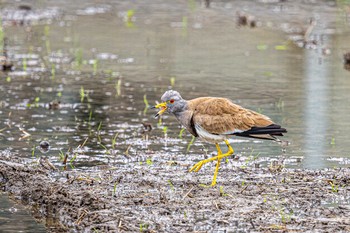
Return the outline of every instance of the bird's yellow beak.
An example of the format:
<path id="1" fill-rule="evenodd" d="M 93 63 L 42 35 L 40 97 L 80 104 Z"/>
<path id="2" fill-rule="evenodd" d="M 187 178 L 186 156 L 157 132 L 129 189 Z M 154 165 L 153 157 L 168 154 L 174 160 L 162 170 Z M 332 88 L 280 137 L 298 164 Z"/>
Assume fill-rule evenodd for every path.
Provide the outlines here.
<path id="1" fill-rule="evenodd" d="M 153 108 L 158 108 L 162 109 L 155 115 L 155 118 L 161 115 L 166 111 L 167 107 L 167 103 L 165 102 L 161 103 L 160 103 L 152 107 Z"/>

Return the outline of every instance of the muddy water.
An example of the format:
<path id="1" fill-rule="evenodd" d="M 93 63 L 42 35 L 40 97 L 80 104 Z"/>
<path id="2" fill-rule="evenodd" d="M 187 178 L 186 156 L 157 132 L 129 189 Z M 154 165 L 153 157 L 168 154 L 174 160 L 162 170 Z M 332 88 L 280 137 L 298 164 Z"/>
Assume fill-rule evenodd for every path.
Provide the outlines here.
<path id="1" fill-rule="evenodd" d="M 162 125 L 153 116 L 154 112 L 145 109 L 145 96 L 150 105 L 158 101 L 164 91 L 171 87 L 183 93 L 183 97 L 189 99 L 201 96 L 221 96 L 230 98 L 237 103 L 270 116 L 276 122 L 286 127 L 289 131 L 285 138 L 291 144 L 285 148 L 276 143 L 237 138 L 232 140 L 240 164 L 248 164 L 252 159 L 266 165 L 273 159 L 284 158 L 287 166 L 297 167 L 320 168 L 338 166 L 348 166 L 350 157 L 348 149 L 349 136 L 348 132 L 350 107 L 347 103 L 350 93 L 349 72 L 343 68 L 342 54 L 349 49 L 348 40 L 350 34 L 344 6 L 334 6 L 327 2 L 322 4 L 300 3 L 269 4 L 260 2 L 248 3 L 213 2 L 209 9 L 193 1 L 154 1 L 150 4 L 140 1 L 132 3 L 99 1 L 97 5 L 93 2 L 83 1 L 52 3 L 36 3 L 29 12 L 18 11 L 18 5 L 6 2 L 2 5 L 3 31 L 8 39 L 7 52 L 14 65 L 14 71 L 1 73 L 0 136 L 2 150 L 25 156 L 29 162 L 37 162 L 39 157 L 45 155 L 57 166 L 62 166 L 63 155 L 68 153 L 68 169 L 97 169 L 96 165 L 109 164 L 126 167 L 130 164 L 149 162 L 185 161 L 191 164 L 214 152 L 216 147 L 197 141 L 190 147 L 191 136 L 185 133 L 179 138 L 180 127 L 172 116 L 164 116 Z M 318 20 L 311 37 L 318 42 L 314 49 L 301 48 L 287 38 L 295 38 L 298 32 L 306 28 L 310 16 Z M 256 16 L 258 28 L 240 27 L 236 26 L 236 13 L 240 9 Z M 44 155 L 38 145 L 44 140 L 50 143 L 50 150 Z M 145 132 L 142 122 L 151 123 L 153 130 L 149 133 Z M 153 151 L 163 151 L 164 157 L 153 156 Z"/>

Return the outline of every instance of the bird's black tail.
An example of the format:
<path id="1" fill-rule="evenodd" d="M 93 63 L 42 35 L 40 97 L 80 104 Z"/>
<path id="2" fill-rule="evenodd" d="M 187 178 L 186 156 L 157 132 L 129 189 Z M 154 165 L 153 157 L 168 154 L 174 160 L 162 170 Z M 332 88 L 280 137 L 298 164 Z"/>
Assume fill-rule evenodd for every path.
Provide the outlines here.
<path id="1" fill-rule="evenodd" d="M 279 125 L 275 124 L 271 124 L 271 125 L 264 127 L 253 127 L 250 129 L 246 131 L 238 133 L 234 133 L 233 135 L 237 136 L 255 138 L 264 139 L 275 140 L 279 140 L 275 137 L 278 136 L 283 136 L 283 133 L 287 133 L 287 130 Z"/>

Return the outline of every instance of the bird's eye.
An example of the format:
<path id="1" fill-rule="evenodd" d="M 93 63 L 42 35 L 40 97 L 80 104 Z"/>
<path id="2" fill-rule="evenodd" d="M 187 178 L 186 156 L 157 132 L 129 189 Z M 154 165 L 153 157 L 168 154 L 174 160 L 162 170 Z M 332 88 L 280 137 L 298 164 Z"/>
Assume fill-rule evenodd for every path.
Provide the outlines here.
<path id="1" fill-rule="evenodd" d="M 172 99 L 168 102 L 171 104 L 172 104 L 176 101 L 173 99 Z"/>

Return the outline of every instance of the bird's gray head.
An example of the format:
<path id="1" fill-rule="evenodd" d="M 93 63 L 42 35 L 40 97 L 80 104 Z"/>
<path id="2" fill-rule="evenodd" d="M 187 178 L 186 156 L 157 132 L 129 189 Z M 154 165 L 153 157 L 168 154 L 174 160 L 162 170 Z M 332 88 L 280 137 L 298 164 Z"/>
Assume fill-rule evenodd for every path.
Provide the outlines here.
<path id="1" fill-rule="evenodd" d="M 155 106 L 155 108 L 161 108 L 161 109 L 156 115 L 156 117 L 162 114 L 167 110 L 169 113 L 173 113 L 176 114 L 186 110 L 187 104 L 186 100 L 183 99 L 179 93 L 179 92 L 172 90 L 168 90 L 162 95 L 161 100 L 163 102 Z"/>

